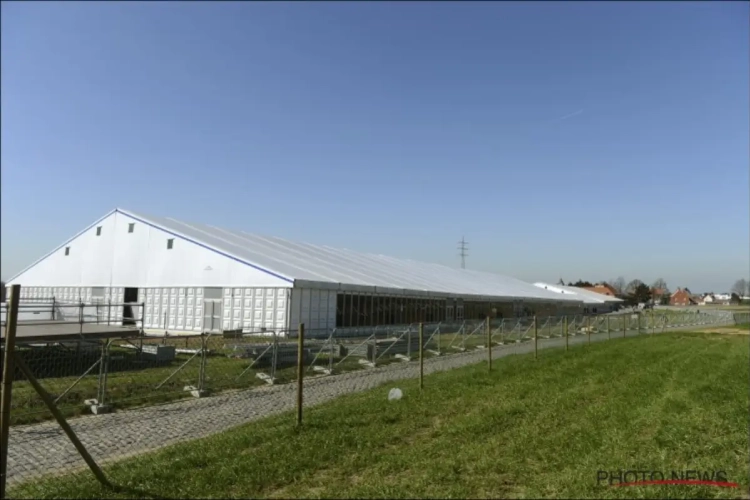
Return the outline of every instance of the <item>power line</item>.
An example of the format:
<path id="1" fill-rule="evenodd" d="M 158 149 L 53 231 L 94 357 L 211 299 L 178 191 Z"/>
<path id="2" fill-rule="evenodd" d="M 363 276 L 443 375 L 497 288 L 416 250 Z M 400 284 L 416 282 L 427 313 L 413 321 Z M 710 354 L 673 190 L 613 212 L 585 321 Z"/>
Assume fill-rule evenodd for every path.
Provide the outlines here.
<path id="1" fill-rule="evenodd" d="M 460 240 L 458 244 L 459 255 L 461 258 L 461 268 L 465 270 L 465 259 L 467 255 L 468 257 L 468 242 L 466 242 L 464 237 L 462 236 L 461 242 Z"/>

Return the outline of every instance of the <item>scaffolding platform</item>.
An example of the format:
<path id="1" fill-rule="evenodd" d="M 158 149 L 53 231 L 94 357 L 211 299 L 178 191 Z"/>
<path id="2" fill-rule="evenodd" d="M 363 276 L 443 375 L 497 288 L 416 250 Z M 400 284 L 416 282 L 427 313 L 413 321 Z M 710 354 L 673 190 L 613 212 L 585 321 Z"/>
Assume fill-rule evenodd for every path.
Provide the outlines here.
<path id="1" fill-rule="evenodd" d="M 66 321 L 31 321 L 19 321 L 16 330 L 16 342 L 56 342 L 76 340 L 88 340 L 118 338 L 136 338 L 142 336 L 142 331 L 138 326 L 111 325 L 95 323 L 86 323 Z M 0 330 L 0 339 L 5 339 L 5 322 Z"/>

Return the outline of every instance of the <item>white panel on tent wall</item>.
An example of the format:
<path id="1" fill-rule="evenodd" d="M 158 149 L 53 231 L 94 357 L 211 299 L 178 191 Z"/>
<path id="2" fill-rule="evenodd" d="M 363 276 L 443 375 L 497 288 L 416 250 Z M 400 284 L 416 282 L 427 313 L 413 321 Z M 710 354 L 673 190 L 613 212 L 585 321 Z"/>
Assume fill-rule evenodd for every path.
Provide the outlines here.
<path id="1" fill-rule="evenodd" d="M 153 290 L 149 289 L 143 289 L 145 306 L 145 327 L 153 327 L 154 315 L 154 295 Z"/>
<path id="2" fill-rule="evenodd" d="M 184 330 L 186 323 L 186 297 L 187 293 L 185 288 L 179 288 L 178 292 L 177 301 L 177 321 L 176 328 L 180 330 Z"/>
<path id="3" fill-rule="evenodd" d="M 327 327 L 331 329 L 335 328 L 336 324 L 337 300 L 337 291 L 329 291 L 328 308 Z"/>
<path id="4" fill-rule="evenodd" d="M 124 303 L 124 288 L 122 287 L 115 288 L 116 296 L 117 297 L 113 298 L 113 303 L 117 304 L 117 307 L 113 307 L 113 311 L 115 319 L 118 323 L 123 320 L 123 308 L 122 304 Z"/>
<path id="5" fill-rule="evenodd" d="M 263 302 L 264 310 L 263 317 L 264 327 L 268 328 L 272 328 L 275 326 L 274 317 L 274 290 L 266 288 L 263 291 Z"/>
<path id="6" fill-rule="evenodd" d="M 196 301 L 195 292 L 195 288 L 191 287 L 186 289 L 185 322 L 186 320 L 185 329 L 188 330 L 192 330 L 196 327 L 194 326 L 195 310 Z"/>
<path id="7" fill-rule="evenodd" d="M 243 290 L 240 288 L 233 289 L 232 308 L 232 328 L 236 329 L 244 327 L 243 322 L 242 310 L 243 302 Z"/>
<path id="8" fill-rule="evenodd" d="M 253 295 L 253 325 L 256 329 L 266 326 L 264 325 L 263 308 L 264 303 L 263 288 L 255 288 Z"/>
<path id="9" fill-rule="evenodd" d="M 222 318 L 222 329 L 227 330 L 231 329 L 232 317 L 232 299 L 233 289 L 229 288 L 224 288 L 223 293 Z"/>
<path id="10" fill-rule="evenodd" d="M 242 310 L 242 324 L 244 328 L 254 328 L 253 303 L 253 289 L 247 288 L 243 290 L 242 301 L 243 301 Z"/>
<path id="11" fill-rule="evenodd" d="M 286 320 L 287 313 L 288 289 L 276 289 L 276 323 L 275 325 L 277 329 L 283 329 L 287 328 Z"/>
<path id="12" fill-rule="evenodd" d="M 300 323 L 304 323 L 307 328 L 312 328 L 311 321 L 311 299 L 312 291 L 309 289 L 302 289 L 302 292 L 300 301 Z"/>
<path id="13" fill-rule="evenodd" d="M 328 315 L 328 309 L 329 291 L 323 291 L 322 289 L 319 293 L 320 302 L 319 303 L 319 317 L 318 321 L 319 325 L 319 328 L 324 329 L 328 328 L 328 323 L 327 319 Z"/>
<path id="14" fill-rule="evenodd" d="M 301 298 L 302 294 L 301 290 L 297 288 L 293 288 L 291 291 L 290 303 L 291 302 L 289 310 L 290 319 L 289 323 L 292 328 L 296 328 L 300 322 L 300 312 Z"/>
<path id="15" fill-rule="evenodd" d="M 323 291 L 319 290 L 311 290 L 311 305 L 310 320 L 312 327 L 317 330 L 323 327 L 321 319 L 322 314 L 321 310 L 322 304 L 321 306 Z"/>

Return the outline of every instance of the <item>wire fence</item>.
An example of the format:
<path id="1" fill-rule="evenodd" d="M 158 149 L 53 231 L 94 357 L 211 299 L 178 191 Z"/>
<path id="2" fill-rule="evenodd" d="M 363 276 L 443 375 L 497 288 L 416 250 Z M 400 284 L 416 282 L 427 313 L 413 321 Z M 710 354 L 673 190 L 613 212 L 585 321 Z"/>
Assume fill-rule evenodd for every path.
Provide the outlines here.
<path id="1" fill-rule="evenodd" d="M 750 323 L 750 314 L 721 311 L 676 313 L 657 311 L 611 315 L 507 319 L 324 330 L 239 331 L 182 335 L 145 335 L 139 330 L 106 323 L 103 311 L 78 304 L 78 323 L 72 313 L 65 316 L 75 325 L 97 324 L 117 328 L 105 338 L 55 339 L 53 334 L 42 340 L 23 336 L 21 320 L 11 358 L 17 360 L 6 387 L 12 387 L 12 396 L 5 420 L 10 428 L 6 465 L 10 484 L 52 473 L 66 473 L 86 465 L 61 428 L 60 418 L 68 419 L 97 464 L 227 429 L 255 418 L 298 407 L 300 419 L 303 396 L 312 403 L 403 376 L 405 366 L 413 377 L 416 361 L 452 368 L 477 361 L 478 357 L 529 343 L 536 349 L 636 335 L 648 335 L 682 329 Z M 59 326 L 59 304 L 45 321 Z M 130 304 L 133 319 L 142 305 Z M 328 384 L 323 394 L 315 392 L 320 384 Z M 72 418 L 86 414 L 97 416 Z M 60 415 L 56 416 L 49 400 Z"/>

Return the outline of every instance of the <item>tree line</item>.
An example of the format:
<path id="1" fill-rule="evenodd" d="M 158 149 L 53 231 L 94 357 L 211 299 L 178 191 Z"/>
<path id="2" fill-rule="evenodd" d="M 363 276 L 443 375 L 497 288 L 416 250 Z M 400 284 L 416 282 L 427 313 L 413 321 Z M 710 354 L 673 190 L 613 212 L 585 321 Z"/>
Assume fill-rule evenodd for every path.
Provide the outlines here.
<path id="1" fill-rule="evenodd" d="M 605 283 L 613 289 L 617 297 L 623 299 L 627 304 L 632 305 L 643 303 L 648 303 L 652 301 L 662 305 L 668 305 L 670 300 L 671 292 L 667 283 L 663 278 L 656 279 L 650 286 L 638 279 L 634 279 L 628 282 L 622 277 L 606 281 Z M 738 279 L 731 288 L 731 303 L 741 303 L 744 297 L 750 296 L 750 281 L 743 279 Z M 597 286 L 593 283 L 580 279 L 575 282 L 568 282 L 566 286 L 581 287 L 590 287 Z M 558 284 L 565 285 L 565 282 L 561 279 Z M 686 290 L 690 293 L 690 289 Z"/>

